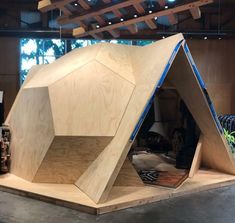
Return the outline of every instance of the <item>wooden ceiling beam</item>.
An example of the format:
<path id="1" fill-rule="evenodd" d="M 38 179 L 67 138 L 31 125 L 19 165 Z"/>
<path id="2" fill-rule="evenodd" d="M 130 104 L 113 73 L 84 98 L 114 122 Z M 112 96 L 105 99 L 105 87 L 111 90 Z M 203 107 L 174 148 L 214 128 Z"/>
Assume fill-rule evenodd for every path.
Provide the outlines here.
<path id="1" fill-rule="evenodd" d="M 112 10 L 113 14 L 118 18 L 122 18 L 123 14 L 121 13 L 119 9 L 116 9 Z"/>
<path id="2" fill-rule="evenodd" d="M 199 7 L 195 7 L 197 8 L 190 9 L 190 12 L 194 20 L 195 18 L 195 20 L 201 18 L 201 12 Z"/>
<path id="3" fill-rule="evenodd" d="M 103 33 L 99 33 L 97 34 L 90 35 L 95 39 L 100 40 L 104 39 L 104 37 Z M 94 30 L 96 28 L 95 25 L 95 24 L 93 24 L 91 25 Z M 79 28 L 75 28 L 77 29 L 74 31 L 78 33 L 79 32 Z"/>
<path id="4" fill-rule="evenodd" d="M 145 10 L 141 4 L 139 3 L 135 3 L 137 4 L 133 4 L 133 6 L 139 14 L 145 14 Z"/>
<path id="5" fill-rule="evenodd" d="M 136 10 L 139 14 L 144 14 L 146 13 L 144 7 L 139 3 L 140 4 L 135 4 L 133 5 Z M 157 26 L 153 20 L 152 19 L 150 20 L 146 20 L 144 21 L 149 28 L 152 29 L 156 29 L 157 27 Z"/>
<path id="6" fill-rule="evenodd" d="M 136 24 L 131 25 L 127 26 L 127 30 L 128 29 L 130 33 L 134 34 L 138 32 L 138 28 Z M 117 10 L 113 10 L 113 14 L 118 18 L 121 19 L 123 16 L 121 12 L 120 13 L 119 9 L 115 9 Z"/>
<path id="7" fill-rule="evenodd" d="M 150 29 L 156 29 L 157 27 L 157 26 L 153 19 L 149 20 L 145 20 L 145 22 L 148 26 Z"/>
<path id="8" fill-rule="evenodd" d="M 84 0 L 77 0 L 77 1 L 82 8 L 86 10 L 87 10 L 91 9 L 90 5 Z"/>
<path id="9" fill-rule="evenodd" d="M 99 23 L 99 25 L 103 26 L 107 25 L 106 21 L 101 17 L 103 16 L 97 15 L 94 16 L 95 20 Z M 78 0 L 78 2 L 81 6 L 83 8 L 86 10 L 90 10 L 91 8 L 91 7 L 88 3 L 83 0 Z M 119 30 L 107 30 L 114 38 L 118 38 L 120 35 L 120 34 Z M 102 38 L 102 36 L 98 35 L 93 35 L 92 34 L 93 38 L 99 37 Z M 95 29 L 97 28 L 93 26 L 93 29 Z M 82 21 L 80 21 L 75 22 L 78 23 Z"/>
<path id="10" fill-rule="evenodd" d="M 102 15 L 109 12 L 114 12 L 115 10 L 119 10 L 119 9 L 127 7 L 132 5 L 135 3 L 142 2 L 145 0 L 130 0 L 128 1 L 127 1 L 115 4 L 114 5 L 105 7 L 99 10 L 91 11 L 84 15 L 80 16 L 74 15 L 61 18 L 58 19 L 58 23 L 61 25 L 67 24 L 70 23 L 76 23 L 77 21 L 81 21 L 98 15 Z"/>
<path id="11" fill-rule="evenodd" d="M 167 16 L 168 20 L 171 25 L 174 25 L 178 23 L 178 20 L 174 14 L 169 15 Z M 158 3 L 162 9 L 163 8 L 166 6 L 166 0 L 159 0 Z"/>
<path id="12" fill-rule="evenodd" d="M 137 23 L 142 22 L 153 19 L 156 17 L 167 16 L 172 14 L 176 14 L 180 12 L 186 11 L 191 9 L 194 8 L 209 4 L 213 2 L 213 0 L 199 0 L 183 5 L 179 6 L 169 9 L 167 9 L 157 12 L 143 16 L 142 16 L 125 21 L 99 28 L 99 29 L 88 31 L 85 33 L 80 35 L 76 35 L 76 33 L 74 33 L 76 37 L 79 37 L 91 35 L 96 33 L 100 33 L 106 31 L 113 30 L 119 28 L 123 26 L 128 26 Z"/>
<path id="13" fill-rule="evenodd" d="M 56 8 L 60 9 L 60 8 L 65 6 L 67 4 L 74 2 L 74 0 L 41 0 L 40 2 L 39 0 L 38 6 L 38 10 L 40 10 L 42 12 L 46 12 L 50 10 L 56 9 Z"/>
<path id="14" fill-rule="evenodd" d="M 68 16 L 72 15 L 72 12 L 67 8 L 65 7 L 67 6 L 61 6 L 61 8 L 60 8 L 63 13 L 63 15 Z"/>

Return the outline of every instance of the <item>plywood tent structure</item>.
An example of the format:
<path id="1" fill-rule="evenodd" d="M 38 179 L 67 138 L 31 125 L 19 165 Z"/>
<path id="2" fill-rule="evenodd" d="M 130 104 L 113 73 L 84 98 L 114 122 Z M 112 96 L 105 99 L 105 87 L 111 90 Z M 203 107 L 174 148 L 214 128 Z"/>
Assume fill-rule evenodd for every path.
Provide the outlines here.
<path id="1" fill-rule="evenodd" d="M 75 50 L 59 59 L 52 64 L 34 67 L 29 74 L 17 97 L 10 113 L 5 122 L 11 129 L 12 135 L 11 149 L 12 153 L 12 165 L 10 174 L 0 177 L 0 188 L 18 192 L 49 201 L 95 213 L 102 213 L 137 205 L 196 191 L 235 183 L 235 162 L 226 141 L 206 89 L 182 35 L 178 34 L 144 47 L 120 45 L 103 43 Z M 184 101 L 201 131 L 201 136 L 190 174 L 190 178 L 179 189 L 173 190 L 147 186 L 143 184 L 132 165 L 126 157 L 149 109 L 155 94 L 162 86 L 165 80 L 175 87 L 181 97 Z M 198 170 L 201 164 L 211 169 L 209 170 Z"/>

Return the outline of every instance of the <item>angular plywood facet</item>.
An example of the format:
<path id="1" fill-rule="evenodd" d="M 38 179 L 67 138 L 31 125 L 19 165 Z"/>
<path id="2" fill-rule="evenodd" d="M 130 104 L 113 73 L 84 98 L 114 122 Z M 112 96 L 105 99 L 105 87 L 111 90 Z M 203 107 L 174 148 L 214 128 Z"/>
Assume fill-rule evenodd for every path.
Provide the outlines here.
<path id="1" fill-rule="evenodd" d="M 52 84 L 49 88 L 50 99 L 53 113 L 53 117 L 55 130 L 55 134 L 63 136 L 67 135 L 72 136 L 114 136 L 120 123 L 123 114 L 133 91 L 134 85 L 120 77 L 120 76 L 97 61 L 92 61 L 83 66 L 79 69 L 71 73 L 67 76 Z"/>
<path id="2" fill-rule="evenodd" d="M 131 50 L 129 49 L 131 46 L 128 49 L 125 45 L 109 44 L 111 45 L 103 44 L 102 44 L 101 48 L 96 57 L 96 60 L 103 64 L 126 80 L 127 80 L 133 84 L 135 84 L 135 76 L 133 72 L 133 69 L 131 61 Z"/>
<path id="3" fill-rule="evenodd" d="M 135 190 L 139 187 L 145 188 L 138 175 L 130 162 L 126 157 L 136 136 L 156 92 L 162 85 L 165 80 L 176 89 L 193 116 L 203 135 L 203 140 L 199 154 L 194 160 L 195 164 L 194 173 L 199 167 L 199 157 L 206 166 L 231 174 L 235 174 L 235 163 L 226 141 L 222 133 L 205 87 L 186 45 L 182 35 L 178 34 L 144 47 L 118 45 L 103 43 L 81 49 L 75 50 L 49 65 L 34 68 L 19 93 L 6 122 L 10 126 L 12 133 L 12 173 L 27 180 L 40 183 L 72 184 L 74 188 L 96 206 L 113 198 L 112 192 L 113 184 L 117 188 L 123 188 L 126 192 Z"/>
<path id="4" fill-rule="evenodd" d="M 46 153 L 53 139 L 54 135 L 54 131 L 53 122 L 48 92 L 48 88 L 44 87 L 43 88 L 23 89 L 17 100 L 15 105 L 13 107 L 14 109 L 11 113 L 8 123 L 12 131 L 11 148 L 12 159 L 11 172 L 16 175 L 28 180 L 32 180 Z"/>
<path id="5" fill-rule="evenodd" d="M 110 142 L 112 139 L 112 137 L 85 137 L 63 136 L 56 136 L 53 141 L 49 149 L 32 182 L 47 183 L 74 183 L 97 157 Z"/>
<path id="6" fill-rule="evenodd" d="M 184 101 L 195 120 L 201 131 L 203 135 L 203 142 L 202 159 L 203 163 L 207 166 L 221 171 L 225 171 L 226 173 L 235 174 L 235 163 L 232 154 L 228 145 L 225 139 L 222 134 L 219 130 L 217 124 L 210 108 L 207 97 L 204 92 L 205 89 L 202 89 L 196 76 L 192 71 L 191 67 L 185 54 L 182 48 L 176 58 L 168 75 L 169 82 L 175 86 L 179 94 Z M 180 65 L 181 65 L 185 68 L 181 69 Z"/>

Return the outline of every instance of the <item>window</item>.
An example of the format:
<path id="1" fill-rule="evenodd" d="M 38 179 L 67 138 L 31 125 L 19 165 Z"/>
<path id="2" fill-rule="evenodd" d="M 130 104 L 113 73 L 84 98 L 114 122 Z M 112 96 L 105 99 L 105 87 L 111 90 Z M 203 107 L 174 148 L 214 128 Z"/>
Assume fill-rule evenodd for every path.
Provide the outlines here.
<path id="1" fill-rule="evenodd" d="M 65 40 L 51 39 L 21 39 L 21 67 L 20 78 L 21 84 L 23 83 L 30 68 L 34 65 L 43 64 L 47 64 L 52 62 L 66 53 L 65 46 Z"/>

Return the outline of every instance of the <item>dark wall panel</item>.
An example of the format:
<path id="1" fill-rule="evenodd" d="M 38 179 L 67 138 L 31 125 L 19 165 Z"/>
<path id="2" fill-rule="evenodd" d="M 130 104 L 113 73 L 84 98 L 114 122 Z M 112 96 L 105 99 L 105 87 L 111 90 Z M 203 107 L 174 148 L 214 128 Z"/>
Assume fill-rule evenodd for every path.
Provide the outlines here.
<path id="1" fill-rule="evenodd" d="M 214 103 L 216 110 L 218 114 L 224 114 L 235 113 L 235 105 L 233 97 L 235 93 L 234 85 L 235 83 L 235 40 L 225 40 L 187 40 L 188 44 L 194 59 L 205 81 L 208 88 L 208 91 Z"/>

